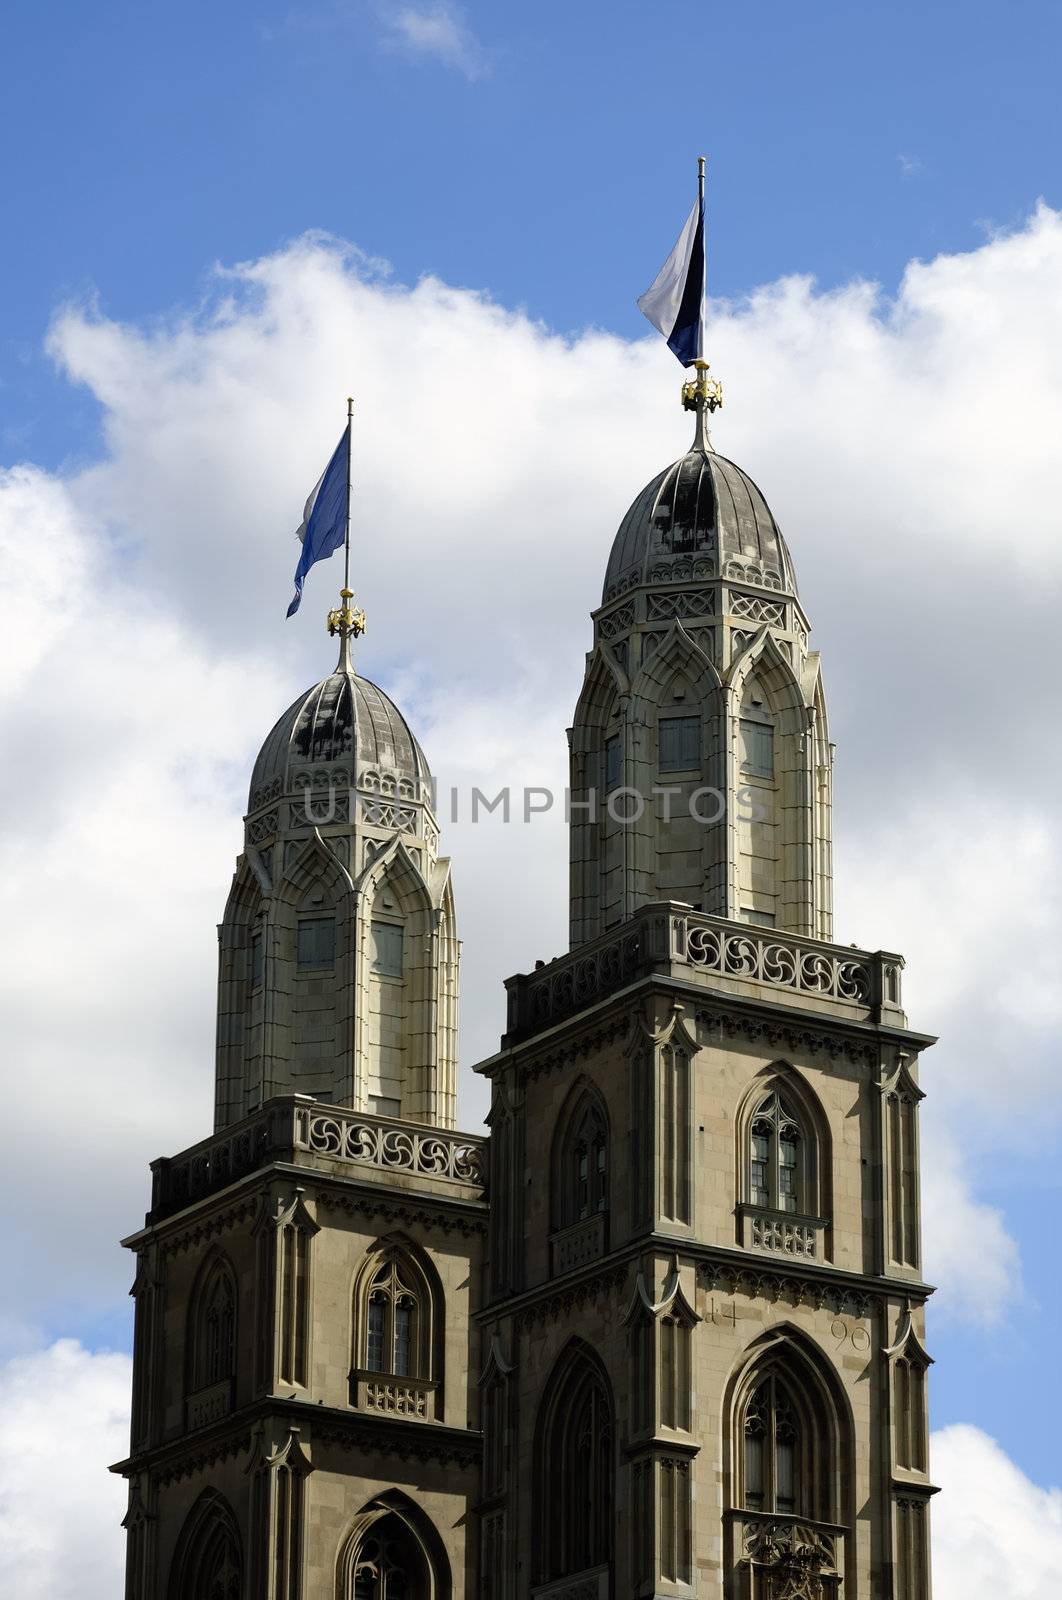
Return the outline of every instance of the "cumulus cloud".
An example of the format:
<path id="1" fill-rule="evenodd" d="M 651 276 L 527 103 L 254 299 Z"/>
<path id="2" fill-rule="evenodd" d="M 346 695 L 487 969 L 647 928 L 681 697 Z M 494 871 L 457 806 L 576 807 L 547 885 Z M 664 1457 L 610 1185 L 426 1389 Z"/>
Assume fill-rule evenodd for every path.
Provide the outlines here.
<path id="1" fill-rule="evenodd" d="M 629 499 L 688 439 L 672 361 L 656 339 L 630 343 L 597 331 L 563 337 L 479 295 L 429 279 L 406 289 L 343 245 L 313 237 L 219 275 L 206 303 L 143 328 L 70 306 L 56 318 L 49 345 L 62 370 L 99 400 L 103 444 L 97 462 L 55 478 L 23 465 L 0 478 L 0 541 L 13 582 L 0 593 L 0 619 L 15 647 L 0 694 L 8 830 L 0 841 L 0 909 L 21 931 L 14 957 L 1 972 L 16 1124 L 33 1132 L 14 1151 L 28 1223 L 14 1242 L 25 1318 L 50 1316 L 58 1274 L 68 1306 L 113 1304 L 129 1269 L 110 1239 L 135 1225 L 146 1198 L 146 1158 L 193 1141 L 210 1125 L 215 944 L 253 752 L 282 707 L 332 664 L 315 617 L 331 604 L 337 575 L 316 568 L 297 621 L 283 622 L 296 553 L 290 530 L 356 395 L 355 587 L 370 616 L 358 663 L 406 706 L 445 786 L 563 785 L 565 740 L 609 542 Z M 838 754 L 838 937 L 907 950 L 912 1022 L 945 1034 L 924 1069 L 934 1103 L 1006 1139 L 997 1084 L 1004 1071 L 1011 1105 L 1058 1116 L 1048 1068 L 1056 1022 L 1049 957 L 1059 935 L 1059 866 L 1051 828 L 1059 755 L 1042 733 L 1054 718 L 1052 644 L 1062 571 L 1048 470 L 1062 379 L 1047 355 L 1062 335 L 1062 220 L 1042 207 L 1021 230 L 967 255 L 912 265 L 893 304 L 865 283 L 821 295 L 808 280 L 785 280 L 714 312 L 715 364 L 728 383 L 717 443 L 759 479 L 787 531 L 824 660 Z M 501 977 L 564 948 L 566 844 L 557 814 L 529 826 L 447 822 L 464 942 L 464 1061 L 490 1052 L 503 1024 Z M 1002 1226 L 991 1235 L 997 1285 L 1014 1274 L 1013 1249 Z M 970 1263 L 943 1242 L 936 1275 L 957 1284 Z M 418 350 L 415 374 L 395 370 L 394 349 Z M 952 1161 L 948 1192 L 974 1205 Z M 478 1083 L 464 1100 L 468 1121 L 484 1108 Z"/>
<path id="2" fill-rule="evenodd" d="M 385 42 L 415 56 L 432 58 L 460 72 L 472 83 L 489 73 L 489 58 L 471 27 L 463 10 L 449 0 L 436 0 L 430 5 L 401 5 L 385 12 Z"/>
<path id="3" fill-rule="evenodd" d="M 942 1286 L 932 1304 L 934 1322 L 959 1320 L 986 1327 L 997 1324 L 1005 1309 L 1020 1300 L 1022 1287 L 1018 1248 L 997 1208 L 978 1202 L 970 1192 L 954 1142 L 932 1121 L 923 1130 L 923 1159 L 922 1190 L 924 1249 L 927 1277 Z"/>
<path id="4" fill-rule="evenodd" d="M 0 1370 L 4 1397 L 4 1449 L 0 1453 L 0 1591 L 28 1600 L 113 1600 L 123 1583 L 125 1487 L 106 1468 L 127 1453 L 130 1363 L 126 1355 L 88 1352 L 74 1340 L 64 1339 L 31 1356 L 8 1360 Z M 1062 1491 L 1031 1483 L 993 1439 L 975 1427 L 958 1424 L 935 1433 L 931 1442 L 933 1476 L 943 1491 L 933 1502 L 934 1592 L 938 1600 L 962 1600 L 978 1592 L 1000 1600 L 1036 1600 L 1052 1591 L 1062 1559 Z"/>
<path id="5" fill-rule="evenodd" d="M 933 1473 L 945 1491 L 933 1502 L 934 1600 L 967 1600 L 970 1595 L 992 1596 L 994 1600 L 1036 1600 L 1056 1589 L 1062 1557 L 1062 1489 L 1037 1487 L 1018 1469 L 996 1442 L 975 1427 L 958 1425 L 937 1432 L 931 1440 Z"/>
<path id="6" fill-rule="evenodd" d="M 64 1339 L 33 1355 L 8 1360 L 0 1370 L 4 1397 L 3 1449 L 0 1453 L 0 1591 L 23 1600 L 111 1600 L 124 1590 L 124 1537 L 119 1526 L 126 1509 L 125 1484 L 106 1469 L 127 1453 L 131 1362 L 122 1354 L 88 1352 L 74 1340 Z"/>

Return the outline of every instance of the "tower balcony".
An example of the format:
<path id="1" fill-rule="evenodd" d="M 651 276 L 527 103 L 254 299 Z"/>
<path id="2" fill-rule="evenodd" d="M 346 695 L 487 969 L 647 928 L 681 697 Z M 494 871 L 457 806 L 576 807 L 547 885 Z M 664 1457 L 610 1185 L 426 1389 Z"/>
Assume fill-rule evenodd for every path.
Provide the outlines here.
<path id="1" fill-rule="evenodd" d="M 486 1188 L 487 1162 L 486 1139 L 427 1125 L 339 1108 L 297 1094 L 274 1098 L 258 1111 L 176 1156 L 160 1158 L 152 1163 L 153 1187 L 149 1221 L 155 1222 L 216 1193 L 267 1165 L 280 1162 L 336 1176 L 422 1190 L 426 1183 L 442 1197 L 467 1202 L 483 1202 Z"/>
<path id="2" fill-rule="evenodd" d="M 623 924 L 528 974 L 519 974 L 507 980 L 508 1006 L 506 1044 L 512 1044 L 606 1000 L 649 976 L 682 980 L 715 995 L 769 1003 L 865 1025 L 907 1026 L 901 1002 L 902 955 L 881 951 L 872 952 L 701 913 L 679 902 L 654 902 L 641 907 Z"/>

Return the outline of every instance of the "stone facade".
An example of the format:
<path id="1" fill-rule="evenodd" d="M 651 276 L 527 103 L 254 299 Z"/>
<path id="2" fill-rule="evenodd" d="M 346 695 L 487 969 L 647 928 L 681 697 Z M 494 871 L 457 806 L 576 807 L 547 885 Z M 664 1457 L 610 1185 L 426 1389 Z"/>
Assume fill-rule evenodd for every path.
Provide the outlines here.
<path id="1" fill-rule="evenodd" d="M 498 1053 L 478 1067 L 491 1086 L 488 1138 L 455 1133 L 457 941 L 448 865 L 439 855 L 428 764 L 395 706 L 352 670 L 345 638 L 337 671 L 294 703 L 265 742 L 252 779 L 245 844 L 221 927 L 216 1129 L 201 1145 L 155 1163 L 147 1224 L 125 1242 L 136 1255 L 134 1386 L 126 1600 L 665 1600 L 929 1600 L 927 1367 L 918 1195 L 919 1054 L 933 1041 L 906 1025 L 899 955 L 831 944 L 830 749 L 821 679 L 787 548 L 758 488 L 711 449 L 701 408 L 693 450 L 642 491 L 617 534 L 572 734 L 571 952 L 507 982 L 507 1026 Z"/>

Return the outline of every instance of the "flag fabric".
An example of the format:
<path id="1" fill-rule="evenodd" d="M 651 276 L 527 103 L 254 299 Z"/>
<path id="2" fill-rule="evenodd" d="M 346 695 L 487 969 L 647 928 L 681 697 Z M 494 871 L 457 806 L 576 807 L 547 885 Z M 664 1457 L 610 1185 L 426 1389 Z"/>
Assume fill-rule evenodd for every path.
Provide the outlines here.
<path id="1" fill-rule="evenodd" d="M 295 573 L 295 593 L 287 611 L 287 617 L 293 616 L 300 606 L 304 582 L 309 570 L 315 563 L 328 557 L 343 543 L 346 533 L 348 510 L 348 472 L 351 422 L 348 423 L 334 453 L 306 502 L 302 522 L 295 535 L 301 541 L 302 551 Z"/>
<path id="2" fill-rule="evenodd" d="M 638 307 L 663 336 L 679 361 L 687 367 L 704 356 L 705 290 L 704 204 L 703 194 L 695 203 L 673 250 L 652 284 L 637 301 Z"/>

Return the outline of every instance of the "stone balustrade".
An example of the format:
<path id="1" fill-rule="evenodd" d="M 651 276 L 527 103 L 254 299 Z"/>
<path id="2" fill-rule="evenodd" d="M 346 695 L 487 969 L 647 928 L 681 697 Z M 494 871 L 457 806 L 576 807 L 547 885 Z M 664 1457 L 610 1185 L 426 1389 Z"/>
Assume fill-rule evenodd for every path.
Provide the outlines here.
<path id="1" fill-rule="evenodd" d="M 741 1209 L 742 1225 L 742 1242 L 745 1248 L 759 1250 L 800 1260 L 819 1260 L 823 1259 L 822 1238 L 826 1225 L 824 1219 L 801 1217 L 790 1213 L 743 1205 Z"/>
<path id="2" fill-rule="evenodd" d="M 366 1170 L 409 1175 L 461 1186 L 470 1200 L 484 1198 L 487 1168 L 486 1139 L 397 1119 L 359 1113 L 314 1102 L 303 1095 L 274 1098 L 260 1111 L 173 1158 L 161 1158 L 153 1162 L 152 1220 L 157 1220 L 222 1189 L 274 1160 L 314 1166 L 324 1161 L 331 1170 Z"/>
<path id="3" fill-rule="evenodd" d="M 186 1402 L 186 1426 L 188 1431 L 205 1427 L 227 1416 L 233 1408 L 233 1379 L 228 1377 L 188 1396 Z"/>
<path id="4" fill-rule="evenodd" d="M 554 1275 L 564 1274 L 601 1258 L 607 1249 L 607 1218 L 604 1212 L 595 1213 L 553 1234 L 550 1239 L 552 1270 Z"/>
<path id="5" fill-rule="evenodd" d="M 698 913 L 674 901 L 645 905 L 621 927 L 529 973 L 508 979 L 508 1041 L 513 1041 L 562 1020 L 653 973 L 690 979 L 725 993 L 788 1002 L 800 1009 L 823 1011 L 862 1022 L 890 1021 L 904 1027 L 901 999 L 902 956 L 886 952 L 870 952 Z"/>

